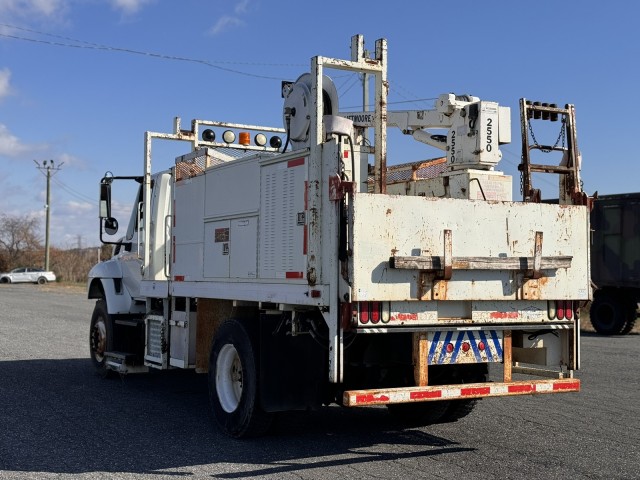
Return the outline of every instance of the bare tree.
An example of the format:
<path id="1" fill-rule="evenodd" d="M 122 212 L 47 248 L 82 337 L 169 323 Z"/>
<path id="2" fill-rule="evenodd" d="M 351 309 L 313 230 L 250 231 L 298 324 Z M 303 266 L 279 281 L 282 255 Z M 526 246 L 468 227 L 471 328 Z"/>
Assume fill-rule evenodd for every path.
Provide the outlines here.
<path id="1" fill-rule="evenodd" d="M 42 249 L 41 239 L 38 233 L 38 219 L 28 215 L 21 216 L 17 215 L 0 214 L 0 263 L 5 263 L 3 270 L 15 266 L 24 261 L 32 259 L 34 253 Z"/>
<path id="2" fill-rule="evenodd" d="M 44 255 L 44 249 L 38 229 L 39 223 L 38 219 L 29 215 L 19 216 L 0 213 L 0 271 L 4 272 L 19 266 L 42 266 Z M 78 248 L 61 249 L 51 248 L 51 268 L 57 276 L 59 281 L 73 283 L 86 283 L 88 271 L 98 262 L 110 258 L 112 254 L 112 248 L 109 244 L 98 247 L 81 248 L 81 236 L 78 236 Z"/>
<path id="3" fill-rule="evenodd" d="M 51 268 L 57 276 L 59 281 L 74 283 L 83 283 L 87 281 L 87 275 L 90 269 L 97 263 L 99 259 L 109 259 L 111 254 L 109 245 L 103 245 L 102 247 L 86 248 L 78 248 L 63 250 L 53 248 L 51 254 Z"/>

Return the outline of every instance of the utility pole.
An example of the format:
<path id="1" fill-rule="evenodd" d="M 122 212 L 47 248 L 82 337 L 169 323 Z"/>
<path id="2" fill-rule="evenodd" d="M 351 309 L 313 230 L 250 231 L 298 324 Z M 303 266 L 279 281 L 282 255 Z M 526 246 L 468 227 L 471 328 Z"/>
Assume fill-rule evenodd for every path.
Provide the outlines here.
<path id="1" fill-rule="evenodd" d="M 44 160 L 41 165 L 34 159 L 36 166 L 45 176 L 47 180 L 46 185 L 46 202 L 45 206 L 46 216 L 45 239 L 45 263 L 44 268 L 47 272 L 49 269 L 50 226 L 50 200 L 50 185 L 51 177 L 60 170 L 64 162 L 57 166 L 55 166 L 53 160 Z"/>

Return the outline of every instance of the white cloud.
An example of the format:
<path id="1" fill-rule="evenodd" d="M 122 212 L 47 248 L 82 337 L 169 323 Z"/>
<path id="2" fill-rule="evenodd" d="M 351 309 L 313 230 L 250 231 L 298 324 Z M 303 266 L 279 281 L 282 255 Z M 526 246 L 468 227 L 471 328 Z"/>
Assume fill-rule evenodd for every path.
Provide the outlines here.
<path id="1" fill-rule="evenodd" d="M 243 21 L 236 17 L 229 16 L 225 15 L 218 20 L 215 25 L 211 28 L 209 32 L 214 35 L 216 35 L 230 29 L 231 28 L 244 25 Z"/>
<path id="2" fill-rule="evenodd" d="M 248 8 L 250 1 L 251 0 L 242 0 L 235 6 L 234 10 L 236 14 L 243 14 L 248 12 Z"/>
<path id="3" fill-rule="evenodd" d="M 11 157 L 18 157 L 27 153 L 34 149 L 28 145 L 21 142 L 16 136 L 12 134 L 4 124 L 0 124 L 0 155 Z"/>
<path id="4" fill-rule="evenodd" d="M 7 14 L 28 18 L 39 17 L 52 17 L 60 15 L 61 12 L 67 8 L 67 0 L 0 0 L 0 12 Z"/>
<path id="5" fill-rule="evenodd" d="M 4 96 L 5 97 L 9 95 L 11 91 L 10 84 L 11 71 L 7 68 L 3 68 L 5 69 L 0 70 L 0 102 Z"/>
<path id="6" fill-rule="evenodd" d="M 114 8 L 121 10 L 126 14 L 133 14 L 140 10 L 144 6 L 154 0 L 110 0 Z"/>
<path id="7" fill-rule="evenodd" d="M 233 11 L 233 15 L 223 15 L 209 30 L 209 34 L 216 35 L 236 27 L 240 27 L 245 25 L 245 23 L 240 17 L 248 13 L 249 11 L 250 0 L 241 0 L 235 4 Z"/>
<path id="8" fill-rule="evenodd" d="M 88 212 L 92 213 L 96 213 L 97 217 L 97 207 L 89 202 L 69 201 L 67 203 L 68 212 L 80 213 L 84 213 Z"/>
<path id="9" fill-rule="evenodd" d="M 56 163 L 61 165 L 62 161 L 68 167 L 72 165 L 75 169 L 83 171 L 87 170 L 87 165 L 85 161 L 72 155 L 65 153 L 61 153 L 63 154 L 56 155 Z"/>
<path id="10" fill-rule="evenodd" d="M 34 154 L 40 154 L 49 149 L 49 146 L 45 144 L 30 144 L 24 143 L 17 137 L 10 132 L 6 125 L 0 123 L 0 156 L 21 159 L 20 157 L 25 157 Z"/>

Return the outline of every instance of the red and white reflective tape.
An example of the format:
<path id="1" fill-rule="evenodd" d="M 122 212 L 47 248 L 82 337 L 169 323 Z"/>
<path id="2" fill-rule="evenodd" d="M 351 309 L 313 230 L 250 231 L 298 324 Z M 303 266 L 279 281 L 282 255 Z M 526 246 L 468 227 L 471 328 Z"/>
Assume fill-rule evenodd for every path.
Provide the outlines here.
<path id="1" fill-rule="evenodd" d="M 484 383 L 457 385 L 395 388 L 387 389 L 363 390 L 345 391 L 343 397 L 343 405 L 348 406 L 362 406 L 429 401 L 479 398 L 524 395 L 575 392 L 580 391 L 580 380 L 574 379 L 559 379 L 553 380 L 520 381 L 505 383 Z"/>

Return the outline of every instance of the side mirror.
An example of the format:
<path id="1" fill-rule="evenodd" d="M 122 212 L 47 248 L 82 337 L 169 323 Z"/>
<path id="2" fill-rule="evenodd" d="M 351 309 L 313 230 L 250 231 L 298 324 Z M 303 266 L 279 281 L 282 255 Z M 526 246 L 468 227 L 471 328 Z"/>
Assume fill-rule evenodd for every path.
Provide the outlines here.
<path id="1" fill-rule="evenodd" d="M 118 229 L 118 220 L 112 217 L 109 217 L 105 219 L 104 224 L 104 231 L 109 235 L 114 235 L 117 233 Z"/>
<path id="2" fill-rule="evenodd" d="M 111 180 L 104 177 L 100 184 L 99 216 L 101 218 L 109 220 L 116 220 L 111 217 Z M 105 222 L 105 227 L 106 229 L 107 222 Z M 116 223 L 117 226 L 117 220 Z"/>

